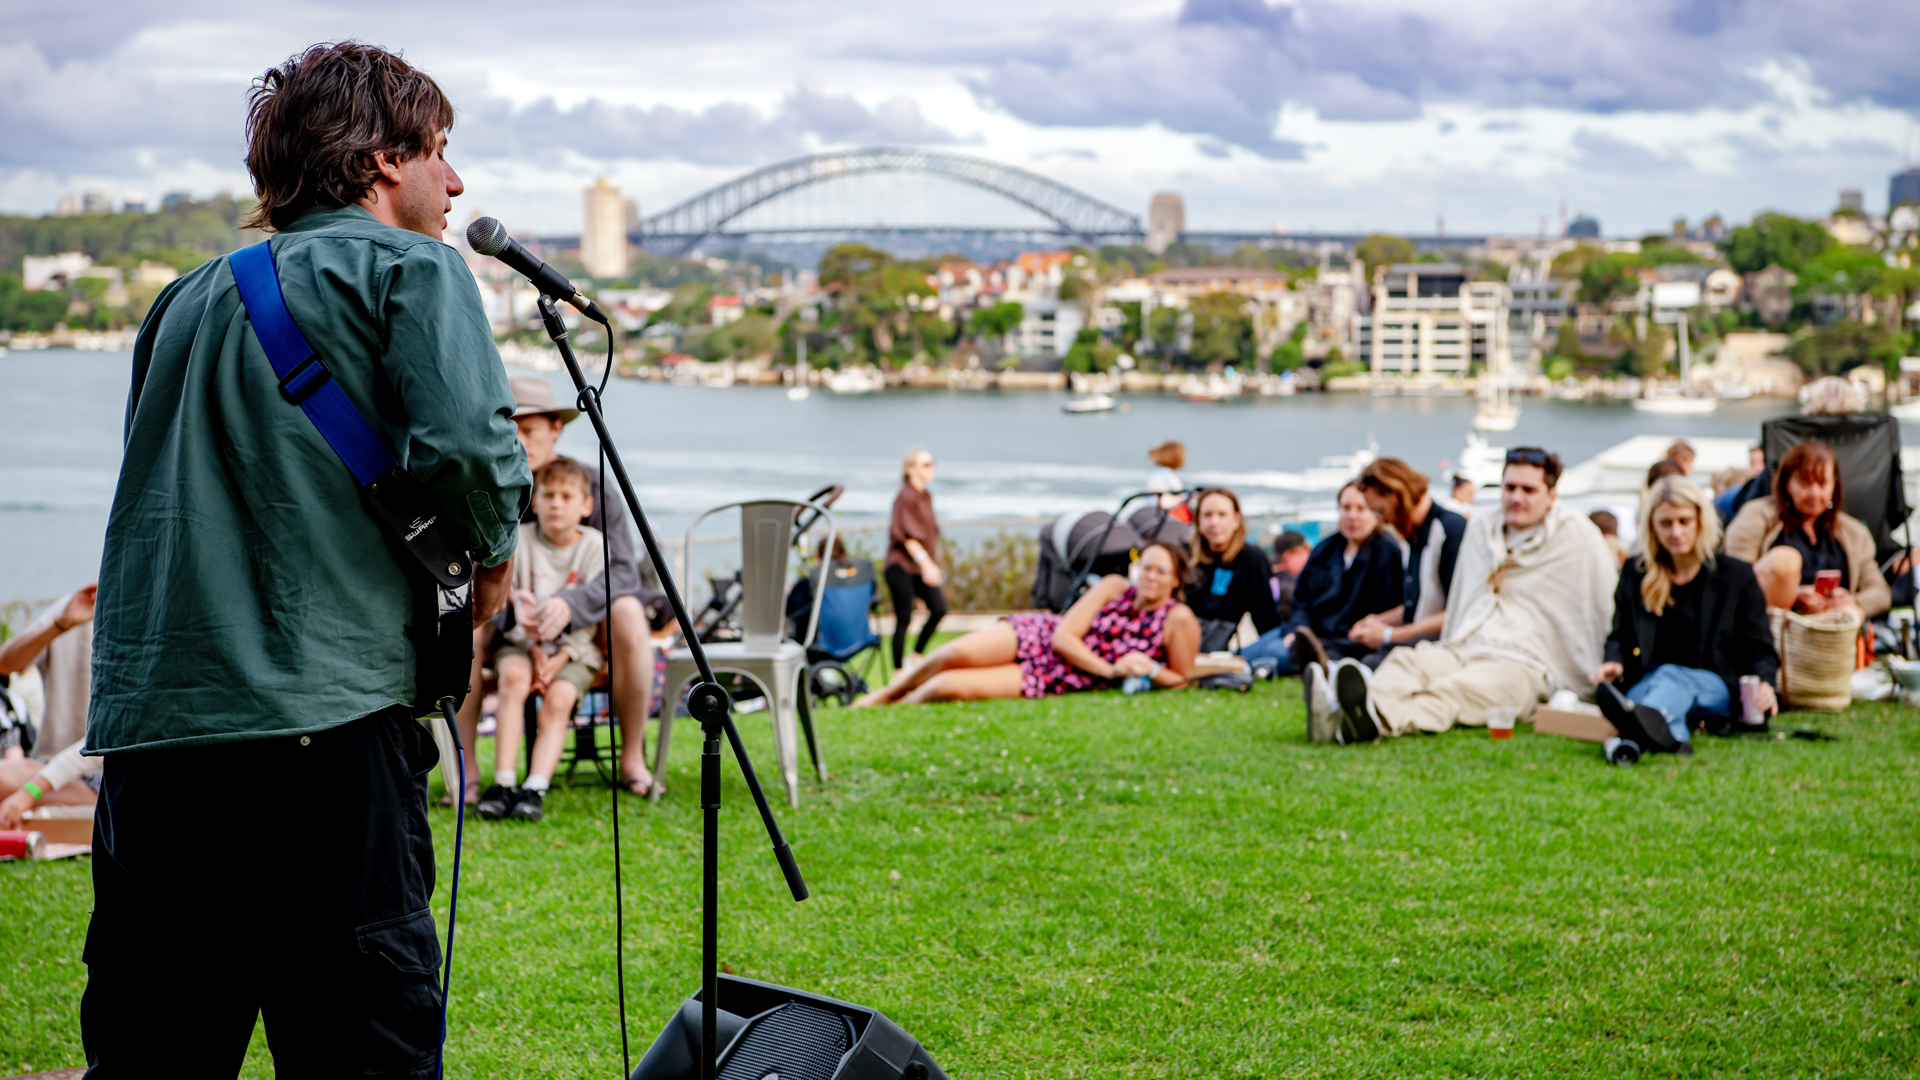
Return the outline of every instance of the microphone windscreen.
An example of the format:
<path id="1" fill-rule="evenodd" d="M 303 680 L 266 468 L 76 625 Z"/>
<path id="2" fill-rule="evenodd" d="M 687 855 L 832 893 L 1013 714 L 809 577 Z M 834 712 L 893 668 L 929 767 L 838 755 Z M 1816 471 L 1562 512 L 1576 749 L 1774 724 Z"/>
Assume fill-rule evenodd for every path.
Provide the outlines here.
<path id="1" fill-rule="evenodd" d="M 505 249 L 510 239 L 504 227 L 495 217 L 479 217 L 468 225 L 466 236 L 469 246 L 477 253 L 484 256 L 495 256 Z"/>

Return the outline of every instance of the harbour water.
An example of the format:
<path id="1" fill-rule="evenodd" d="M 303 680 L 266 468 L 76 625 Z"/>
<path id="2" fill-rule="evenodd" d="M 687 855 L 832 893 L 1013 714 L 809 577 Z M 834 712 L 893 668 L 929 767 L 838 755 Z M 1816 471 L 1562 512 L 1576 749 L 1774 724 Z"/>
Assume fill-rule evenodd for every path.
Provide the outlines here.
<path id="1" fill-rule="evenodd" d="M 942 517 L 1048 516 L 1070 510 L 1108 507 L 1148 481 L 1147 447 L 1171 438 L 1188 444 L 1188 484 L 1226 484 L 1240 491 L 1251 513 L 1285 513 L 1330 505 L 1333 493 L 1316 469 L 1324 457 L 1347 455 L 1373 444 L 1432 473 L 1460 457 L 1477 403 L 1471 398 L 1308 395 L 1195 405 L 1168 395 L 1124 395 L 1127 411 L 1074 416 L 1062 413 L 1063 392 L 903 391 L 847 396 L 821 391 L 794 402 L 779 387 L 710 389 L 614 379 L 605 397 L 608 421 L 660 536 L 677 538 L 697 512 L 717 504 L 763 495 L 798 497 L 833 482 L 848 488 L 839 506 L 850 520 L 884 519 L 898 484 L 899 459 L 911 445 L 929 448 L 939 467 L 933 491 Z M 0 355 L 0 599 L 55 596 L 94 576 L 118 468 L 130 354 L 50 350 Z M 1760 421 L 1794 407 L 1777 399 L 1730 402 L 1706 417 L 1665 417 L 1636 412 L 1625 405 L 1525 400 L 1516 430 L 1495 439 L 1504 445 L 1546 445 L 1572 465 L 1635 434 L 1757 438 Z M 591 461 L 596 445 L 584 420 L 567 429 L 561 450 Z M 562 401 L 573 396 L 551 373 Z"/>

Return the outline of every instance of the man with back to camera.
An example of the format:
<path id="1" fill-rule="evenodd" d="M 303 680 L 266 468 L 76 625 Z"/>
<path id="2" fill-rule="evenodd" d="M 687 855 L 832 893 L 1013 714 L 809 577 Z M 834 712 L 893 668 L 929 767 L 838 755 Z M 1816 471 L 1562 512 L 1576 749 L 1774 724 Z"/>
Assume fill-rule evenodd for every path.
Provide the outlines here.
<path id="1" fill-rule="evenodd" d="M 363 506 L 358 483 L 312 421 L 284 396 L 225 260 L 216 259 L 169 285 L 151 307 L 135 347 L 122 470 L 108 525 L 100 582 L 87 753 L 106 756 L 92 858 L 96 901 L 83 957 L 90 970 L 80 1016 L 90 1078 L 236 1076 L 259 1013 L 281 1077 L 433 1077 L 439 1033 L 441 955 L 429 902 L 435 878 L 425 779 L 438 757 L 426 726 L 415 719 L 414 579 L 406 555 Z M 379 48 L 346 43 L 315 47 L 263 75 L 250 96 L 247 163 L 260 201 L 246 224 L 274 230 L 271 252 L 288 312 L 352 404 L 437 503 L 437 518 L 474 556 L 475 620 L 498 612 L 530 479 L 511 420 L 512 399 L 470 271 L 440 236 L 461 182 L 443 156 L 453 108 L 432 79 Z M 189 832 L 197 792 L 219 794 Z"/>
<path id="2" fill-rule="evenodd" d="M 1336 720 L 1340 742 L 1368 742 L 1413 731 L 1442 732 L 1457 724 L 1483 725 L 1488 707 L 1509 706 L 1523 720 L 1556 689 L 1592 694 L 1589 662 L 1597 665 L 1610 626 L 1617 567 L 1593 522 L 1556 501 L 1561 459 L 1538 447 L 1519 447 L 1508 452 L 1503 472 L 1500 515 L 1482 514 L 1469 522 L 1448 596 L 1442 640 L 1391 651 L 1376 673 L 1349 659 L 1333 665 L 1333 703 L 1321 695 L 1309 695 L 1310 731 L 1332 732 Z M 1324 714 L 1337 705 L 1338 717 Z"/>

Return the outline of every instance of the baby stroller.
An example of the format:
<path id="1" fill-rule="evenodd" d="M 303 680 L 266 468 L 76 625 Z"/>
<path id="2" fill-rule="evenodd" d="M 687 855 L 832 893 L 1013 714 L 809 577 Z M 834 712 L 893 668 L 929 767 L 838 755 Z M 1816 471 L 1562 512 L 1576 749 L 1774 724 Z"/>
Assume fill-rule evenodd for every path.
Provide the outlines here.
<path id="1" fill-rule="evenodd" d="M 1191 526 L 1174 516 L 1173 508 L 1160 506 L 1160 493 L 1140 492 L 1127 496 L 1113 514 L 1098 511 L 1062 516 L 1042 527 L 1031 602 L 1036 607 L 1062 614 L 1099 579 L 1108 574 L 1125 574 L 1138 551 L 1148 543 L 1167 542 L 1184 548 L 1191 538 Z"/>

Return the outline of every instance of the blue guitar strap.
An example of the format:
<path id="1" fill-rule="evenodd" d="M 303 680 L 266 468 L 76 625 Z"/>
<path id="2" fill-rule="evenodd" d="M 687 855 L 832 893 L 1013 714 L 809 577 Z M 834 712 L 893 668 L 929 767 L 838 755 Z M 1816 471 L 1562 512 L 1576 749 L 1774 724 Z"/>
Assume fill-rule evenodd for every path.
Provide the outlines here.
<path id="1" fill-rule="evenodd" d="M 434 528 L 438 521 L 435 497 L 399 461 L 339 385 L 290 316 L 282 294 L 269 242 L 261 242 L 228 255 L 229 264 L 254 332 L 278 377 L 282 396 L 301 409 L 361 486 L 369 510 L 444 588 L 455 589 L 471 580 L 473 566 L 469 556 L 444 530 Z"/>

